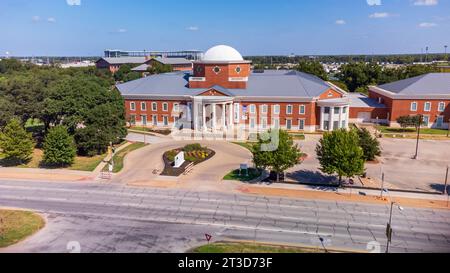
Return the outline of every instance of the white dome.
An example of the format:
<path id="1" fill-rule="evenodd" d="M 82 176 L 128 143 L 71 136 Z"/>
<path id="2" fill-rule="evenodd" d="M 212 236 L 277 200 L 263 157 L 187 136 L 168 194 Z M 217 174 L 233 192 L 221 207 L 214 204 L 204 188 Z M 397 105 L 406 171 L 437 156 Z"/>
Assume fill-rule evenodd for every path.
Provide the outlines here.
<path id="1" fill-rule="evenodd" d="M 221 62 L 234 61 L 243 61 L 243 58 L 241 54 L 235 49 L 229 46 L 223 45 L 219 45 L 209 49 L 204 55 L 203 61 L 217 61 Z"/>

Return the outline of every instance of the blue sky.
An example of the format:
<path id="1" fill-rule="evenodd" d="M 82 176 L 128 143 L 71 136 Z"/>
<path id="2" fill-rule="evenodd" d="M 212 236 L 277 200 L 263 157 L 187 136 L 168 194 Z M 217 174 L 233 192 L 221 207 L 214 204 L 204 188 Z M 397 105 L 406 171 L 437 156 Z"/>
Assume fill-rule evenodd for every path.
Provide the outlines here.
<path id="1" fill-rule="evenodd" d="M 198 49 L 205 50 L 216 44 L 232 45 L 244 55 L 327 54 L 357 54 L 416 53 L 428 45 L 431 52 L 443 52 L 445 44 L 450 44 L 450 0 L 229 0 L 225 1 L 199 0 L 51 0 L 0 0 L 0 56 L 8 52 L 13 56 L 30 55 L 101 55 L 105 48 L 164 50 Z"/>

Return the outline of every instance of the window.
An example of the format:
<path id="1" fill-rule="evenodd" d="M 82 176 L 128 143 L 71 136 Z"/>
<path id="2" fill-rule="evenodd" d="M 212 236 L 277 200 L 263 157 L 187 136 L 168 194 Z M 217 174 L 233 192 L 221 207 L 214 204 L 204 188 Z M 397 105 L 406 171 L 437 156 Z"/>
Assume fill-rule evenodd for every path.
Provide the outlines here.
<path id="1" fill-rule="evenodd" d="M 305 105 L 300 105 L 299 110 L 299 114 L 304 115 L 306 111 Z"/>
<path id="2" fill-rule="evenodd" d="M 286 128 L 287 130 L 291 130 L 292 128 L 292 120 L 288 119 L 287 121 L 286 119 Z"/>
<path id="3" fill-rule="evenodd" d="M 173 111 L 175 112 L 179 112 L 179 104 L 178 103 L 174 103 L 173 106 Z"/>
<path id="4" fill-rule="evenodd" d="M 344 107 L 343 110 L 343 114 L 346 114 L 347 112 L 347 107 Z"/>
<path id="5" fill-rule="evenodd" d="M 338 107 L 334 107 L 334 114 L 339 114 L 340 112 L 340 108 Z"/>
<path id="6" fill-rule="evenodd" d="M 304 130 L 305 122 L 305 120 L 301 119 L 299 121 L 299 130 Z"/>
<path id="7" fill-rule="evenodd" d="M 333 130 L 335 130 L 339 129 L 339 121 L 334 121 L 333 124 Z"/>
<path id="8" fill-rule="evenodd" d="M 237 66 L 235 70 L 238 74 L 242 71 L 241 67 L 239 66 Z"/>
<path id="9" fill-rule="evenodd" d="M 274 128 L 278 128 L 280 127 L 279 118 L 273 118 L 272 120 L 272 124 Z"/>
<path id="10" fill-rule="evenodd" d="M 291 115 L 293 111 L 293 106 L 291 105 L 287 105 L 286 112 L 286 114 Z"/>
<path id="11" fill-rule="evenodd" d="M 267 118 L 265 117 L 263 118 L 261 118 L 261 123 L 262 129 L 267 129 L 268 121 L 267 123 Z"/>
<path id="12" fill-rule="evenodd" d="M 273 111 L 275 115 L 279 115 L 280 113 L 280 105 L 274 105 L 273 107 Z"/>
<path id="13" fill-rule="evenodd" d="M 141 119 L 142 123 L 143 126 L 147 126 L 147 116 L 145 115 L 141 115 Z"/>
<path id="14" fill-rule="evenodd" d="M 132 125 L 136 125 L 136 115 L 130 115 L 130 124 Z"/>
<path id="15" fill-rule="evenodd" d="M 250 104 L 250 112 L 251 114 L 255 114 L 256 112 L 256 106 L 252 104 L 251 106 Z"/>
<path id="16" fill-rule="evenodd" d="M 443 116 L 439 116 L 436 121 L 436 127 L 439 128 L 443 128 L 444 118 Z"/>
<path id="17" fill-rule="evenodd" d="M 145 102 L 141 102 L 141 109 L 142 111 L 146 111 L 146 103 Z"/>
<path id="18" fill-rule="evenodd" d="M 152 104 L 152 111 L 157 111 L 157 107 L 158 109 L 157 105 L 157 104 L 158 103 L 154 102 Z"/>
<path id="19" fill-rule="evenodd" d="M 213 69 L 214 73 L 219 74 L 221 72 L 221 68 L 217 66 L 216 65 Z"/>
<path id="20" fill-rule="evenodd" d="M 443 112 L 445 109 L 445 102 L 439 102 L 438 109 L 439 112 Z"/>
<path id="21" fill-rule="evenodd" d="M 234 119 L 236 123 L 238 123 L 240 119 L 239 114 L 240 116 L 240 108 L 238 103 L 235 103 L 234 106 Z"/>
<path id="22" fill-rule="evenodd" d="M 429 116 L 423 116 L 423 121 L 425 126 L 428 127 L 429 125 Z"/>
<path id="23" fill-rule="evenodd" d="M 427 112 L 431 111 L 431 102 L 425 102 L 424 109 L 424 111 L 428 111 Z"/>
<path id="24" fill-rule="evenodd" d="M 411 111 L 417 111 L 417 102 L 412 102 L 411 105 L 411 109 L 410 107 Z"/>
<path id="25" fill-rule="evenodd" d="M 163 116 L 163 122 L 164 126 L 168 126 L 169 122 L 168 120 L 168 116 Z"/>
<path id="26" fill-rule="evenodd" d="M 331 113 L 330 112 L 330 107 L 325 107 L 324 109 L 324 113 L 327 114 Z"/>
<path id="27" fill-rule="evenodd" d="M 152 118 L 152 122 L 155 127 L 156 125 L 157 127 L 158 123 L 157 115 L 153 115 Z"/>
<path id="28" fill-rule="evenodd" d="M 204 69 L 200 66 L 196 66 L 198 67 L 196 69 L 197 73 L 201 73 L 203 70 Z"/>
<path id="29" fill-rule="evenodd" d="M 130 102 L 130 109 L 131 111 L 135 111 L 136 110 L 136 106 L 135 102 Z"/>
<path id="30" fill-rule="evenodd" d="M 329 129 L 329 121 L 324 121 L 324 126 L 323 127 L 325 131 L 328 131 Z"/>
<path id="31" fill-rule="evenodd" d="M 261 108 L 261 113 L 263 114 L 267 114 L 268 112 L 268 105 L 262 105 Z"/>
<path id="32" fill-rule="evenodd" d="M 256 125 L 256 122 L 255 118 L 250 118 L 250 129 L 255 129 Z"/>
<path id="33" fill-rule="evenodd" d="M 163 111 L 168 111 L 168 103 L 163 103 Z"/>

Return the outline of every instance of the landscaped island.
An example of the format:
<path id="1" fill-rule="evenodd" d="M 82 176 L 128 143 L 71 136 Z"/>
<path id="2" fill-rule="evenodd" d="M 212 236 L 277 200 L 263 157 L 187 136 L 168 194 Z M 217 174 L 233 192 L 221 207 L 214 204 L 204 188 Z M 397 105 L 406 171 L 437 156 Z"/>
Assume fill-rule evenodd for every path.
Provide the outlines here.
<path id="1" fill-rule="evenodd" d="M 0 248 L 9 246 L 19 242 L 20 241 L 33 234 L 39 230 L 44 227 L 45 223 L 44 219 L 40 216 L 34 213 L 28 211 L 0 210 Z"/>
<path id="2" fill-rule="evenodd" d="M 185 172 L 191 166 L 199 164 L 211 158 L 215 155 L 214 151 L 206 147 L 202 147 L 200 144 L 196 143 L 197 144 L 189 144 L 181 148 L 176 149 L 168 151 L 163 155 L 163 159 L 165 164 L 165 168 L 161 175 L 168 176 L 179 176 Z M 181 153 L 184 153 L 184 162 L 178 167 L 175 166 L 175 157 Z"/>

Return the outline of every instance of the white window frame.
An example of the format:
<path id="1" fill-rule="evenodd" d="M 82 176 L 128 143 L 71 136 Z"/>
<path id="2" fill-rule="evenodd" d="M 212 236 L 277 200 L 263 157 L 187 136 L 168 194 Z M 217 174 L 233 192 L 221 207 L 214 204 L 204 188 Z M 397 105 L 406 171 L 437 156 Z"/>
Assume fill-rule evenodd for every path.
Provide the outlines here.
<path id="1" fill-rule="evenodd" d="M 301 115 L 305 115 L 306 113 L 306 105 L 300 105 L 299 108 L 299 114 Z"/>
<path id="2" fill-rule="evenodd" d="M 252 129 L 256 129 L 256 118 L 250 118 L 249 121 L 249 128 Z"/>
<path id="3" fill-rule="evenodd" d="M 180 104 L 178 103 L 174 103 L 173 106 L 173 112 L 179 112 L 180 110 L 180 106 L 179 108 Z"/>
<path id="4" fill-rule="evenodd" d="M 424 107 L 424 111 L 426 112 L 430 112 L 432 107 L 432 103 L 430 102 L 425 102 Z M 427 109 L 427 105 L 429 105 L 428 111 Z"/>
<path id="5" fill-rule="evenodd" d="M 261 129 L 267 129 L 268 127 L 268 121 L 267 117 L 261 117 L 260 124 Z"/>
<path id="6" fill-rule="evenodd" d="M 250 105 L 249 106 L 249 113 L 252 114 L 256 114 L 256 105 L 252 104 Z"/>
<path id="7" fill-rule="evenodd" d="M 148 119 L 147 115 L 141 115 L 141 123 L 143 126 L 147 126 L 148 124 Z M 144 124 L 144 120 L 145 118 L 145 122 Z"/>
<path id="8" fill-rule="evenodd" d="M 268 108 L 269 108 L 267 104 L 263 104 L 265 105 L 261 105 L 261 114 L 267 114 L 268 112 Z"/>
<path id="9" fill-rule="evenodd" d="M 293 122 L 292 119 L 286 119 L 286 123 L 285 127 L 286 125 L 286 130 L 292 130 L 293 126 Z M 288 122 L 290 122 L 290 129 L 288 126 Z"/>
<path id="10" fill-rule="evenodd" d="M 288 115 L 292 115 L 293 113 L 293 105 L 287 105 L 286 108 L 286 114 Z M 289 110 L 290 108 L 290 112 Z"/>
<path id="11" fill-rule="evenodd" d="M 272 122 L 271 124 L 272 128 L 274 128 L 279 129 L 280 127 L 280 118 L 276 117 L 278 118 L 272 118 Z M 278 122 L 275 122 L 276 121 Z"/>
<path id="12" fill-rule="evenodd" d="M 305 126 L 306 120 L 304 119 L 299 119 L 298 122 L 298 129 L 302 131 L 305 130 Z M 301 125 L 302 122 L 303 124 L 303 126 L 299 126 Z"/>
<path id="13" fill-rule="evenodd" d="M 275 115 L 279 115 L 280 114 L 280 110 L 281 108 L 279 104 L 275 104 L 277 105 L 273 105 L 273 112 Z"/>
<path id="14" fill-rule="evenodd" d="M 163 117 L 163 126 L 169 126 L 170 121 L 169 120 L 169 116 L 165 115 Z"/>
<path id="15" fill-rule="evenodd" d="M 438 107 L 438 111 L 440 112 L 444 112 L 445 110 L 446 105 L 445 102 L 439 102 Z"/>
<path id="16" fill-rule="evenodd" d="M 410 111 L 416 112 L 418 108 L 418 103 L 416 102 L 411 102 L 410 109 Z M 415 107 L 412 106 L 415 105 Z"/>
<path id="17" fill-rule="evenodd" d="M 130 102 L 130 111 L 136 111 L 136 103 L 134 102 Z"/>
<path id="18" fill-rule="evenodd" d="M 158 106 L 157 102 L 152 102 L 152 111 L 158 111 Z"/>
<path id="19" fill-rule="evenodd" d="M 147 110 L 147 106 L 146 108 L 147 104 L 146 102 L 141 102 L 141 111 L 146 111 Z"/>
<path id="20" fill-rule="evenodd" d="M 162 109 L 164 112 L 168 112 L 169 110 L 169 104 L 166 102 L 165 101 L 162 105 Z"/>
<path id="21" fill-rule="evenodd" d="M 424 122 L 425 120 L 426 117 L 427 119 L 426 127 L 429 127 L 430 123 L 430 116 L 428 115 L 423 115 L 423 122 L 426 123 Z"/>

